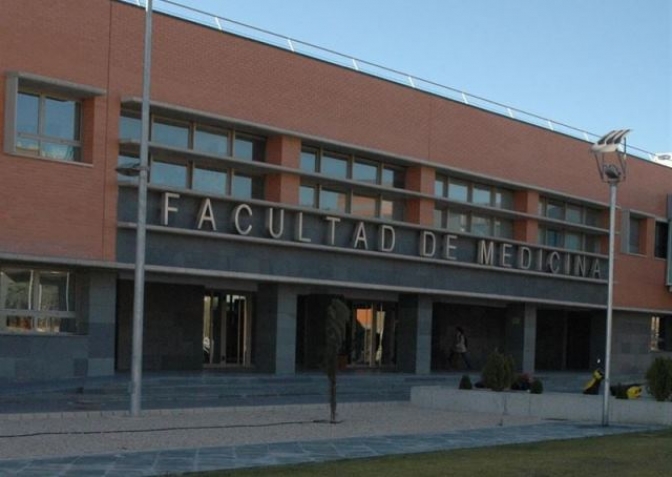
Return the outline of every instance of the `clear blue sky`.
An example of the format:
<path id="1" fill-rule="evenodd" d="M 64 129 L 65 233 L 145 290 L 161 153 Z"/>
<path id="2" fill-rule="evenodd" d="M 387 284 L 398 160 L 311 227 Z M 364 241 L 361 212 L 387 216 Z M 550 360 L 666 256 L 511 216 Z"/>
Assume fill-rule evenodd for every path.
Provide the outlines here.
<path id="1" fill-rule="evenodd" d="M 632 128 L 628 143 L 650 152 L 672 152 L 672 0 L 222 0 L 174 0 L 195 8 L 378 64 L 599 134 L 621 128 Z M 154 0 L 154 8 L 159 11 L 169 7 L 160 0 Z"/>

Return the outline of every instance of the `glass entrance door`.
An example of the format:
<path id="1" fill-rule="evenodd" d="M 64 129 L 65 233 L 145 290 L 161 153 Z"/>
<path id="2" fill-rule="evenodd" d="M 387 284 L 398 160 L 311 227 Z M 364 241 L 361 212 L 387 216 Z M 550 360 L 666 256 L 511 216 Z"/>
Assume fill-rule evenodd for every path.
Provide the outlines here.
<path id="1" fill-rule="evenodd" d="M 391 366 L 395 364 L 396 358 L 396 351 L 395 347 L 396 309 L 393 305 L 379 302 L 375 303 L 368 302 L 352 302 L 352 313 L 350 327 L 350 366 L 372 367 Z"/>
<path id="2" fill-rule="evenodd" d="M 245 294 L 239 294 L 212 291 L 204 295 L 203 332 L 204 364 L 210 365 L 247 366 L 252 365 L 252 334 L 253 326 L 252 301 L 250 296 Z"/>

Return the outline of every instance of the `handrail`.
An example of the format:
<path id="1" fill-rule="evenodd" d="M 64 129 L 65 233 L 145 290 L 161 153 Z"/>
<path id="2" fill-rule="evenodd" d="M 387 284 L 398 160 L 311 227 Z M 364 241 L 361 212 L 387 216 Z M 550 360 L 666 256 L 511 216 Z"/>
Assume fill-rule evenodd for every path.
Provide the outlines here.
<path id="1" fill-rule="evenodd" d="M 494 113 L 561 133 L 591 143 L 598 139 L 600 135 L 557 121 L 451 87 L 429 80 L 423 79 L 407 73 L 299 40 L 182 4 L 173 0 L 155 0 L 154 8 L 162 13 L 194 22 L 204 26 L 265 43 L 305 56 L 311 57 L 400 84 Z M 628 150 L 641 158 L 652 160 L 657 156 L 653 153 L 628 144 Z M 144 0 L 119 0 L 138 6 L 144 6 Z"/>

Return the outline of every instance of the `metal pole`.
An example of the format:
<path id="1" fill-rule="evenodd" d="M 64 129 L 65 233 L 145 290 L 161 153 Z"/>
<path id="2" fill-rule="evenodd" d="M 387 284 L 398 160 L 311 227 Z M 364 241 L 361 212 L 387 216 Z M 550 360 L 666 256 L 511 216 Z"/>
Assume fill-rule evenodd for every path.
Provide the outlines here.
<path id="1" fill-rule="evenodd" d="M 140 159 L 136 232 L 136 244 L 134 288 L 131 378 L 131 392 L 130 415 L 136 418 L 139 414 L 141 409 L 141 395 L 144 306 L 145 271 L 146 237 L 147 186 L 148 164 L 149 108 L 152 24 L 152 0 L 146 0 L 143 76 L 143 85 L 141 115 L 141 132 Z"/>
<path id="2" fill-rule="evenodd" d="M 616 205 L 617 181 L 609 182 L 610 190 L 609 242 L 608 267 L 608 292 L 607 303 L 606 336 L 605 362 L 604 383 L 603 406 L 602 426 L 609 426 L 610 374 L 612 333 L 613 301 L 614 269 L 614 252 L 615 230 L 615 211 Z"/>

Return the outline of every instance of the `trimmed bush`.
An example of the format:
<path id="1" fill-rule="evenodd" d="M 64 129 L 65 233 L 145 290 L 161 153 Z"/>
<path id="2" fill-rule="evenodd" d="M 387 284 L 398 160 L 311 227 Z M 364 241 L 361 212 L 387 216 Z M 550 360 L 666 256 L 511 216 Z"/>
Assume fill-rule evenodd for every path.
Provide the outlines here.
<path id="1" fill-rule="evenodd" d="M 543 392 L 543 385 L 542 381 L 538 379 L 534 379 L 530 384 L 530 393 L 533 394 L 542 394 Z"/>
<path id="2" fill-rule="evenodd" d="M 486 387 L 498 392 L 510 388 L 513 383 L 515 378 L 514 371 L 514 362 L 512 357 L 501 353 L 496 350 L 488 356 L 482 371 L 482 378 L 483 382 Z"/>
<path id="3" fill-rule="evenodd" d="M 672 398 L 672 359 L 659 357 L 655 359 L 649 368 L 646 373 L 647 391 L 653 396 L 656 401 L 665 401 Z"/>
<path id="4" fill-rule="evenodd" d="M 469 376 L 465 374 L 466 375 L 463 375 L 459 383 L 458 389 L 465 390 L 471 390 L 473 387 L 471 380 Z"/>

